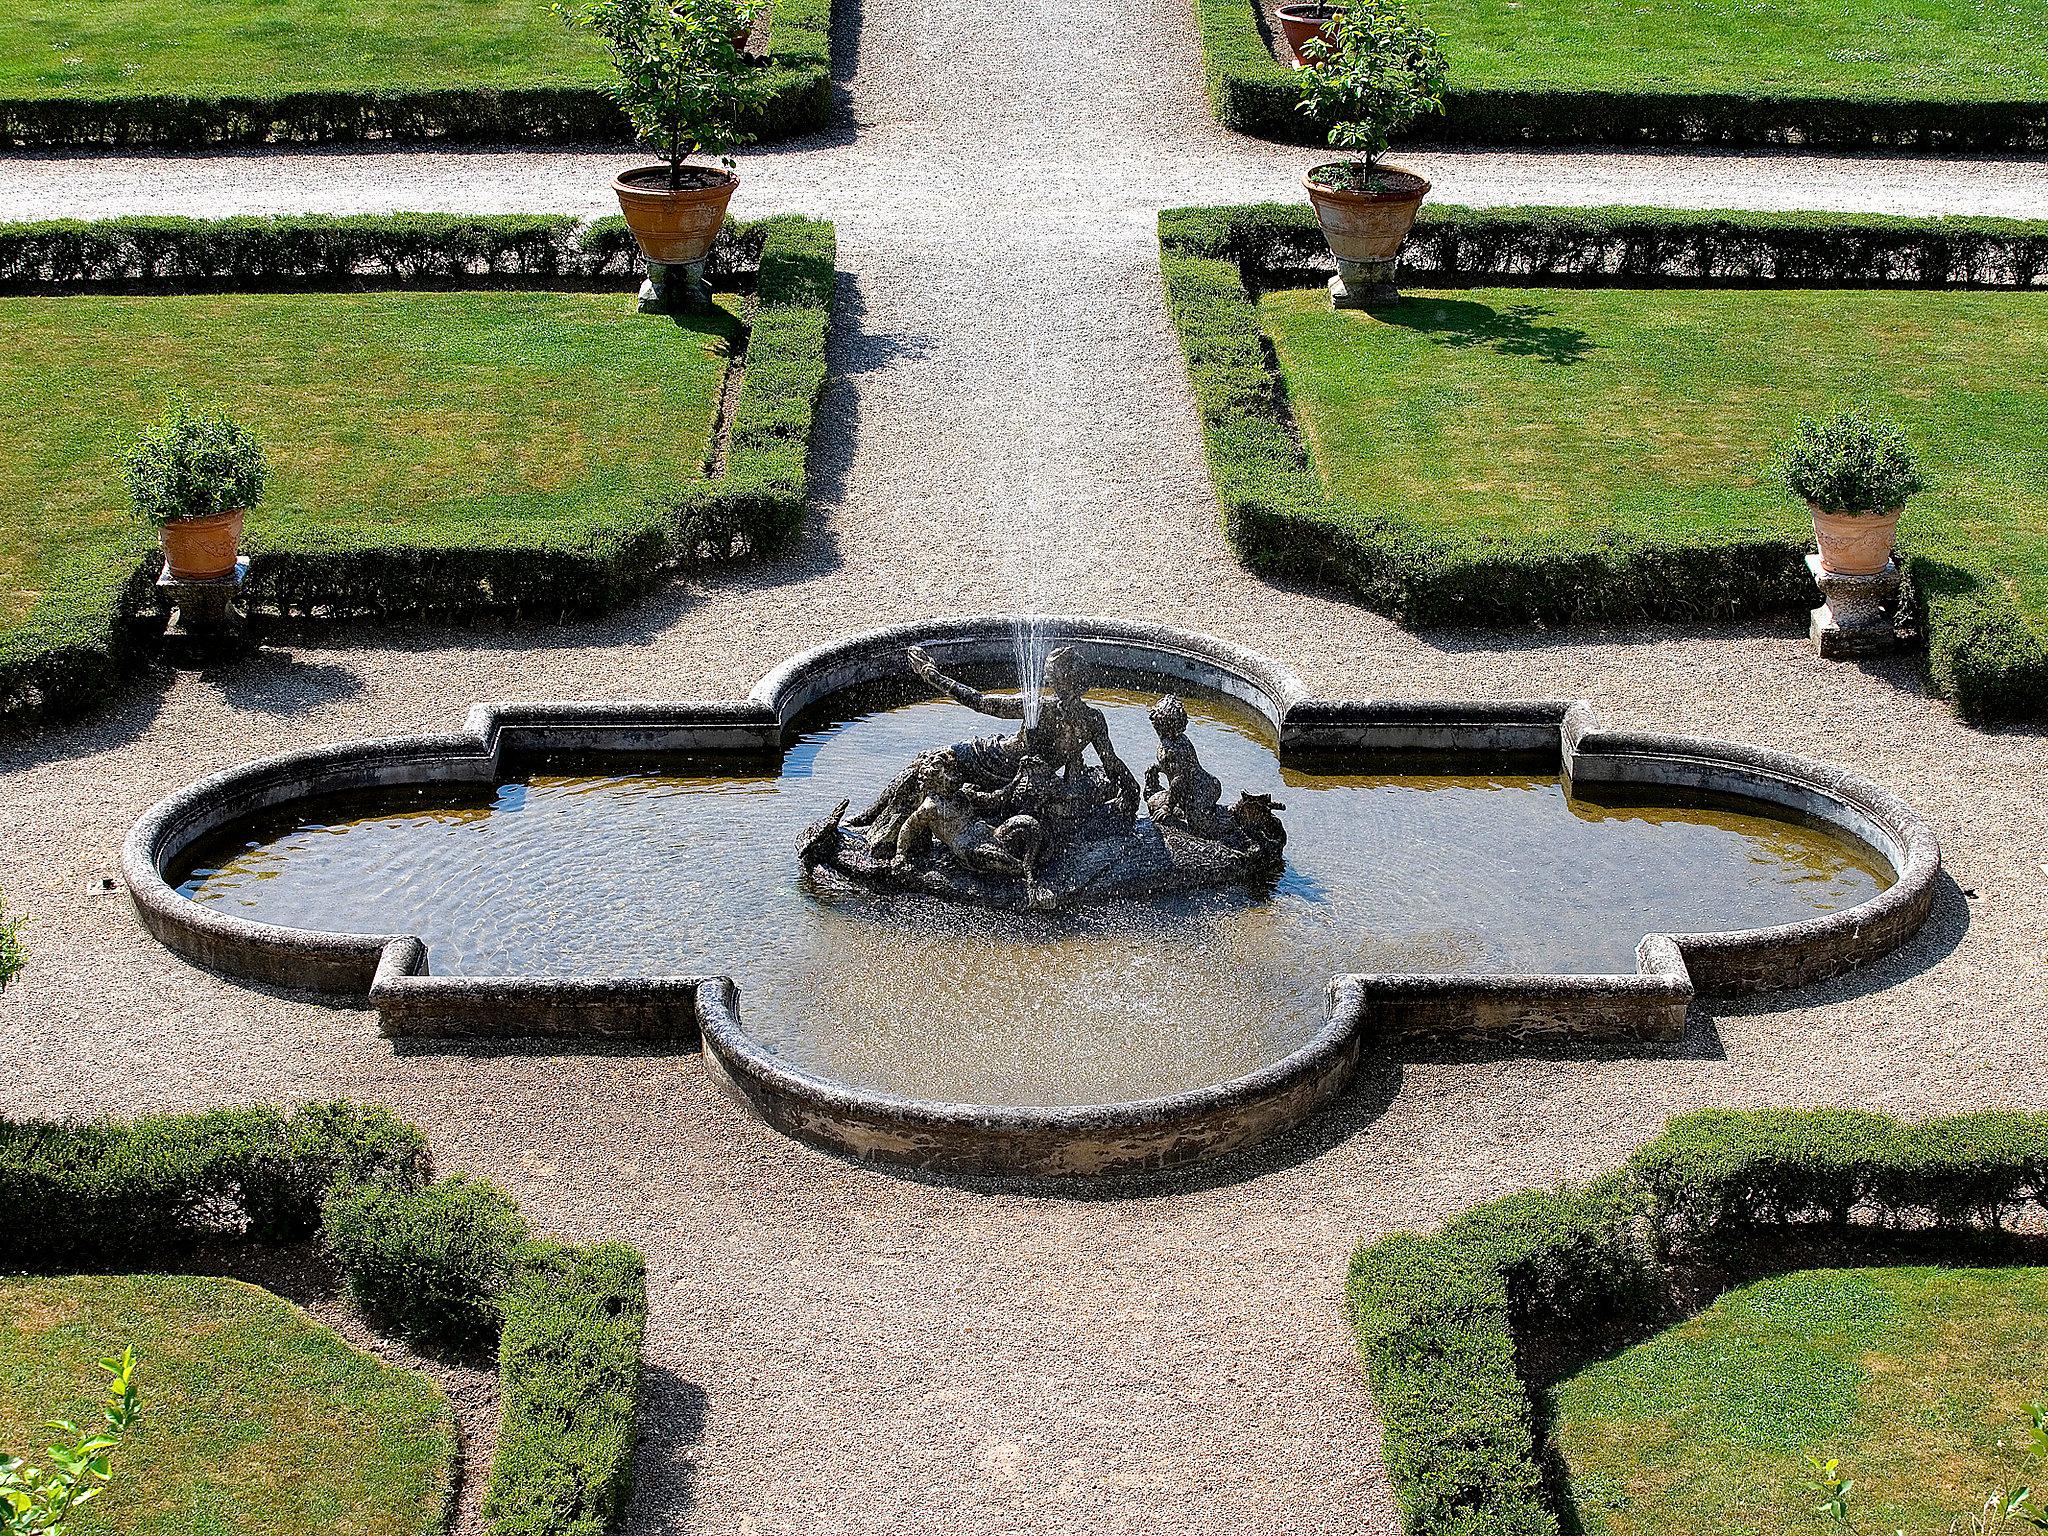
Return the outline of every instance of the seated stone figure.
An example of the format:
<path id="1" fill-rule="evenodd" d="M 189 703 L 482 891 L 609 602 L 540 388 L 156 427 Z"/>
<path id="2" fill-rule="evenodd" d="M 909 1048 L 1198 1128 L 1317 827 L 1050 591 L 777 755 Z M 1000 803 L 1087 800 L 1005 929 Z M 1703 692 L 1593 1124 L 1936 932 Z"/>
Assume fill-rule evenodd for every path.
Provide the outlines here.
<path id="1" fill-rule="evenodd" d="M 925 763 L 933 756 L 949 756 L 963 781 L 992 791 L 1014 782 L 1024 756 L 1035 756 L 1051 767 L 1054 783 L 1037 807 L 1055 816 L 1080 815 L 1106 806 L 1126 818 L 1134 816 L 1140 799 L 1138 781 L 1116 753 L 1102 712 L 1085 702 L 1086 668 L 1077 650 L 1062 645 L 1050 653 L 1045 664 L 1045 689 L 1038 702 L 1037 719 L 1010 736 L 983 738 L 957 744 L 920 758 L 888 785 L 867 809 L 847 819 L 846 826 L 870 828 L 870 842 L 878 856 L 922 797 L 920 785 Z M 987 694 L 944 674 L 919 646 L 907 650 L 912 671 L 938 690 L 979 713 L 999 719 L 1026 720 L 1026 700 Z M 1084 761 L 1092 751 L 1096 764 Z"/>
<path id="2" fill-rule="evenodd" d="M 1188 718 L 1182 699 L 1171 695 L 1161 698 L 1149 714 L 1160 741 L 1158 760 L 1146 773 L 1147 808 L 1152 821 L 1160 827 L 1181 830 L 1203 837 L 1218 837 L 1224 829 L 1219 810 L 1222 787 L 1220 781 L 1204 769 L 1187 734 Z"/>
<path id="3" fill-rule="evenodd" d="M 1004 788 L 990 792 L 968 783 L 950 755 L 936 752 L 925 758 L 922 779 L 923 799 L 902 822 L 895 835 L 891 867 L 899 869 L 925 861 L 936 844 L 963 867 L 978 873 L 1019 876 L 1030 884 L 1046 838 L 1042 824 L 1030 814 L 1013 814 L 993 826 L 990 819 L 1029 799 L 1050 776 L 1049 765 L 1029 754 L 1020 762 L 1018 775 Z"/>

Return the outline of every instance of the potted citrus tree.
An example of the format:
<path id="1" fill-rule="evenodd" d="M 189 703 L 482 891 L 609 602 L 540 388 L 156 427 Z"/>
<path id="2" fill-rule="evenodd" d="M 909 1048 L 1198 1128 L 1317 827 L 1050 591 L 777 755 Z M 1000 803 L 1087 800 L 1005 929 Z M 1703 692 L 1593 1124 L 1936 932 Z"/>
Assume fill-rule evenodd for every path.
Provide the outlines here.
<path id="1" fill-rule="evenodd" d="M 1822 570 L 1835 575 L 1874 575 L 1884 571 L 1893 557 L 1897 526 L 1906 501 L 1924 488 L 1924 479 L 1902 431 L 1849 409 L 1824 422 L 1803 419 L 1785 460 L 1786 485 L 1809 503 Z"/>
<path id="2" fill-rule="evenodd" d="M 261 499 L 266 473 L 264 451 L 254 435 L 217 409 L 197 414 L 178 401 L 158 424 L 141 432 L 129 449 L 125 465 L 135 515 L 157 528 L 171 578 L 186 581 L 222 580 L 234 576 L 245 512 Z"/>
<path id="3" fill-rule="evenodd" d="M 1306 63 L 1296 76 L 1302 90 L 1301 111 L 1329 123 L 1328 144 L 1347 156 L 1312 167 L 1303 183 L 1340 271 L 1330 284 L 1333 303 L 1344 308 L 1396 298 L 1392 281 L 1396 262 L 1430 184 L 1419 175 L 1383 160 L 1392 135 L 1426 112 L 1440 111 L 1447 66 L 1438 35 L 1412 18 L 1402 0 L 1354 0 L 1319 34 L 1302 45 Z"/>
<path id="4" fill-rule="evenodd" d="M 612 183 L 624 217 L 650 267 L 640 306 L 653 312 L 702 308 L 711 301 L 702 273 L 738 183 L 731 151 L 746 141 L 740 127 L 744 112 L 762 93 L 757 69 L 744 50 L 758 0 L 569 0 L 556 6 L 559 13 L 602 38 L 615 73 L 609 89 L 629 118 L 639 138 L 662 155 L 660 163 L 625 169 Z M 716 156 L 717 165 L 691 164 L 691 155 Z"/>

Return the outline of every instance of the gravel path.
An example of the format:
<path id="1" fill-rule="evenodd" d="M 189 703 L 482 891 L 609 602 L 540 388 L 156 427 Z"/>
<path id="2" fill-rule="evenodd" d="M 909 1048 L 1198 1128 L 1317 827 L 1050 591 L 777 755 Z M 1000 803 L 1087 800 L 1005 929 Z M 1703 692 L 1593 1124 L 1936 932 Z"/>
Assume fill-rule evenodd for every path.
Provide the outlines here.
<path id="1" fill-rule="evenodd" d="M 1159 295 L 1150 216 L 1166 203 L 1289 195 L 1304 153 L 1236 142 L 1208 124 L 1181 0 L 1040 0 L 1009 7 L 871 0 L 844 64 L 861 131 L 848 142 L 749 156 L 740 213 L 796 207 L 840 220 L 846 273 L 817 463 L 822 508 L 813 537 L 783 564 L 668 590 L 607 620 L 534 631 L 356 633 L 209 675 L 158 675 L 95 721 L 0 747 L 0 881 L 25 917 L 35 965 L 0 1004 L 10 1071 L 0 1111 L 104 1113 L 340 1093 L 383 1100 L 428 1127 L 445 1166 L 490 1174 L 565 1235 L 628 1237 L 651 1256 L 651 1416 L 632 1530 L 857 1536 L 872 1532 L 1385 1533 L 1396 1529 L 1339 1303 L 1344 1256 L 1360 1237 L 1438 1221 L 1478 1198 L 1611 1165 L 1674 1109 L 1725 1103 L 1855 1103 L 1918 1112 L 2037 1099 L 2048 1020 L 2040 956 L 2048 904 L 2048 755 L 2040 735 L 1973 733 L 1921 695 L 1907 663 L 1824 667 L 1792 627 L 1711 631 L 1419 638 L 1344 603 L 1251 580 L 1220 542 L 1189 391 Z M 1684 1049 L 1664 1056 L 1381 1064 L 1343 1106 L 1282 1144 L 1213 1174 L 1085 1199 L 960 1189 L 842 1165 L 770 1133 L 709 1091 L 693 1057 L 391 1050 L 366 1014 L 228 984 L 168 957 L 106 888 L 124 829 L 158 795 L 211 768 L 314 741 L 454 724 L 477 698 L 736 695 L 787 652 L 878 622 L 1015 605 L 1033 573 L 1069 608 L 1184 622 L 1293 660 L 1313 684 L 1349 693 L 1591 696 L 1619 723 L 1707 731 L 1851 762 L 1913 799 L 1942 831 L 1954 876 L 1925 935 L 1888 963 L 1847 982 L 1699 1014 Z M 0 216 L 417 207 L 598 209 L 615 155 L 512 153 L 0 159 Z M 1800 156 L 1416 155 L 1447 199 L 2039 212 L 2048 178 L 2041 161 L 1932 163 Z"/>

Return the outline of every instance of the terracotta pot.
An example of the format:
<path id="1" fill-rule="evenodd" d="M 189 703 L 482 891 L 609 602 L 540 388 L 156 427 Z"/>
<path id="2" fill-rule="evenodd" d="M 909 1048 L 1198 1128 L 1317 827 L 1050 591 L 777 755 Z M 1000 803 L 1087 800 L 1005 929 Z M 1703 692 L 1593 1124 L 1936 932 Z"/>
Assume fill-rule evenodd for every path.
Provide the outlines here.
<path id="1" fill-rule="evenodd" d="M 1309 42 L 1320 37 L 1334 42 L 1334 23 L 1342 13 L 1340 8 L 1328 4 L 1303 3 L 1280 5 L 1275 12 L 1287 47 L 1297 68 L 1308 62 L 1304 49 Z"/>
<path id="2" fill-rule="evenodd" d="M 1303 183 L 1332 253 L 1341 261 L 1386 262 L 1397 257 L 1415 221 L 1420 205 L 1432 187 L 1424 178 L 1395 165 L 1382 163 L 1375 170 L 1396 185 L 1385 191 L 1361 192 L 1316 185 L 1312 172 Z"/>
<path id="3" fill-rule="evenodd" d="M 239 538 L 244 522 L 244 512 L 238 509 L 198 518 L 160 524 L 160 538 L 170 575 L 176 580 L 197 581 L 221 580 L 232 576 L 236 570 Z"/>
<path id="4" fill-rule="evenodd" d="M 1839 575 L 1873 575 L 1883 571 L 1893 556 L 1897 525 L 1903 512 L 1901 507 L 1864 513 L 1833 512 L 1811 506 L 1813 525 L 1823 571 Z"/>
<path id="5" fill-rule="evenodd" d="M 684 167 L 684 187 L 670 191 L 667 166 L 634 167 L 615 178 L 613 186 L 625 218 L 644 256 L 650 261 L 676 266 L 701 261 L 709 254 L 723 223 L 739 178 L 729 173 L 698 167 Z"/>

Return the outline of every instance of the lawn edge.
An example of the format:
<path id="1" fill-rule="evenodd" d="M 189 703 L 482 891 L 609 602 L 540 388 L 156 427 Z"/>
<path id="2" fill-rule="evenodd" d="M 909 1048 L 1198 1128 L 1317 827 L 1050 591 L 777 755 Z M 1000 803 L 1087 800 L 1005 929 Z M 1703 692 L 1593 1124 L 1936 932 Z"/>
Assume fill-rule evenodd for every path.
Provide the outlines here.
<path id="1" fill-rule="evenodd" d="M 787 215 L 732 227 L 720 255 L 726 270 L 752 263 L 756 301 L 723 474 L 666 503 L 629 500 L 560 542 L 538 537 L 416 545 L 376 538 L 254 553 L 247 590 L 251 600 L 295 617 L 464 619 L 500 613 L 549 616 L 602 610 L 641 594 L 676 566 L 772 557 L 800 533 L 809 504 L 808 448 L 822 386 L 837 240 L 831 223 Z M 278 286 L 278 274 L 312 288 L 490 286 L 536 279 L 629 277 L 637 262 L 623 221 L 521 216 L 494 219 L 401 215 L 340 219 L 140 220 L 0 226 L 0 291 L 60 293 L 112 284 L 154 293 Z M 122 545 L 77 555 L 54 571 L 44 596 L 21 624 L 0 633 L 0 719 L 76 715 L 108 695 L 151 650 L 146 622 L 160 559 L 139 531 Z"/>
<path id="2" fill-rule="evenodd" d="M 1674 1300 L 1673 1267 L 1682 1262 L 1736 1278 L 1783 1265 L 1795 1242 L 1815 1237 L 1869 1242 L 1868 1258 L 1969 1244 L 1994 1249 L 2012 1212 L 2048 1204 L 2048 1115 L 1993 1111 L 1914 1123 L 1856 1110 L 1717 1110 L 1676 1117 L 1616 1173 L 1546 1191 L 1529 1190 L 1475 1207 L 1433 1233 L 1397 1233 L 1360 1246 L 1351 1258 L 1346 1291 L 1353 1331 L 1380 1419 L 1385 1460 L 1408 1536 L 1558 1536 L 1563 1515 L 1560 1473 L 1541 1438 L 1540 1394 L 1586 1358 L 1674 1322 L 1694 1309 Z"/>
<path id="3" fill-rule="evenodd" d="M 1809 148 L 1908 148 L 1926 150 L 2027 150 L 2048 146 L 2048 98 L 1968 99 L 1869 93 L 1596 91 L 1561 85 L 1542 87 L 1452 87 L 1445 92 L 1443 115 L 1416 124 L 1411 139 L 1441 145 L 1583 144 L 1743 147 L 1794 145 Z M 1274 58 L 1252 0 L 1194 0 L 1206 91 L 1217 120 L 1234 131 L 1279 142 L 1322 145 L 1328 125 L 1301 113 L 1294 72 Z"/>
<path id="4" fill-rule="evenodd" d="M 394 1244 L 384 1256 L 430 1306 L 444 1306 L 454 1294 L 495 1323 L 500 1365 L 500 1444 L 486 1484 L 487 1536 L 601 1536 L 613 1527 L 630 1493 L 642 1374 L 641 1350 L 647 1309 L 644 1258 L 631 1246 L 611 1241 L 582 1247 L 523 1236 L 512 1245 L 505 1274 L 493 1284 L 450 1255 L 475 1238 L 447 1226 L 449 1211 L 430 1197 L 461 1179 L 437 1185 L 425 1134 L 381 1109 L 331 1101 L 284 1111 L 267 1105 L 91 1123 L 0 1118 L 0 1269 L 42 1274 L 85 1273 L 112 1263 L 136 1274 L 211 1242 L 288 1242 L 319 1234 L 338 1193 L 373 1187 L 392 1208 L 419 1202 L 427 1218 L 392 1227 Z"/>
<path id="5" fill-rule="evenodd" d="M 599 85 L 457 86 L 438 88 L 338 89 L 243 95 L 151 93 L 0 98 L 0 148 L 31 149 L 106 147 L 130 149 L 378 141 L 394 143 L 628 143 L 634 137 L 624 115 L 607 91 Z M 776 0 L 761 74 L 762 96 L 742 115 L 741 130 L 755 142 L 772 143 L 820 131 L 829 126 L 833 105 L 831 70 L 831 0 Z"/>
<path id="6" fill-rule="evenodd" d="M 1159 216 L 1162 280 L 1203 423 L 1204 443 L 1228 541 L 1246 566 L 1266 576 L 1327 582 L 1409 626 L 1454 628 L 1656 620 L 1702 622 L 1794 613 L 1815 605 L 1802 539 L 1758 538 L 1703 544 L 1654 539 L 1590 548 L 1540 544 L 1477 553 L 1418 530 L 1393 511 L 1357 516 L 1331 504 L 1292 426 L 1285 384 L 1258 323 L 1255 292 L 1269 276 L 1295 275 L 1329 260 L 1310 209 L 1288 205 L 1169 209 Z M 1408 276 L 1451 283 L 1954 287 L 2036 291 L 2048 277 L 2048 222 L 1882 216 L 1628 209 L 1475 209 L 1427 207 L 1403 263 Z M 1916 554 L 1908 559 L 1934 689 L 1974 725 L 2032 719 L 2048 710 L 2048 640 L 1995 580 Z"/>

